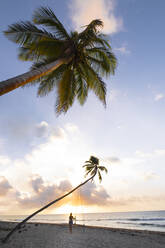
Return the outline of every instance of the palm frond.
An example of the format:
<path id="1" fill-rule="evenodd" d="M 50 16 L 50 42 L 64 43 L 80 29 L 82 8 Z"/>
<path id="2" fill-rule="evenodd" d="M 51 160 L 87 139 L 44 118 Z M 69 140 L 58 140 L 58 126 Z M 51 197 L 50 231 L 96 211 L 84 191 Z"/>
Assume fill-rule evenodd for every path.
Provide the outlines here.
<path id="1" fill-rule="evenodd" d="M 8 30 L 4 31 L 4 33 L 8 39 L 23 46 L 24 46 L 33 42 L 37 42 L 42 39 L 42 40 L 47 39 L 51 39 L 53 40 L 57 38 L 52 34 L 53 33 L 48 32 L 44 29 L 40 29 L 35 26 L 35 25 L 28 21 L 26 22 L 21 21 L 21 22 L 10 25 L 9 24 Z"/>
<path id="2" fill-rule="evenodd" d="M 40 84 L 38 88 L 38 93 L 37 91 L 38 96 L 45 96 L 49 94 L 56 86 L 57 88 L 58 83 L 60 79 L 64 73 L 66 69 L 66 65 L 62 65 L 54 71 L 45 76 L 46 77 L 41 77 L 39 81 L 40 81 Z"/>
<path id="3" fill-rule="evenodd" d="M 29 49 L 30 48 L 24 47 L 20 47 L 19 49 L 18 58 L 23 61 L 36 61 L 40 58 L 38 57 L 42 57 L 38 54 L 38 51 Z"/>
<path id="4" fill-rule="evenodd" d="M 91 48 L 87 49 L 87 53 L 90 54 L 87 56 L 93 57 L 91 58 L 97 59 L 101 61 L 102 61 L 102 65 L 101 66 L 105 72 L 107 76 L 111 74 L 114 74 L 116 68 L 117 62 L 117 60 L 114 54 L 108 50 L 104 48 L 100 47 L 93 47 L 95 48 Z"/>
<path id="5" fill-rule="evenodd" d="M 98 169 L 102 171 L 105 171 L 107 174 L 108 172 L 107 168 L 103 166 L 99 166 Z"/>
<path id="6" fill-rule="evenodd" d="M 69 107 L 71 107 L 74 101 L 75 97 L 75 92 L 76 86 L 73 71 L 70 66 L 68 68 L 63 75 L 62 79 L 61 80 L 58 85 L 56 106 L 56 113 L 59 114 L 63 112 L 66 113 Z"/>
<path id="7" fill-rule="evenodd" d="M 99 159 L 97 158 L 98 157 L 92 156 L 90 158 L 91 163 L 95 165 L 98 165 L 99 163 Z"/>
<path id="8" fill-rule="evenodd" d="M 102 178 L 100 171 L 98 169 L 97 174 L 98 172 L 99 181 L 101 184 Z"/>
<path id="9" fill-rule="evenodd" d="M 93 168 L 88 168 L 86 167 L 85 169 L 86 173 L 91 173 L 93 170 Z"/>
<path id="10" fill-rule="evenodd" d="M 97 38 L 98 36 L 98 43 L 107 48 L 110 50 L 112 50 L 110 43 L 108 40 L 108 39 L 107 35 L 100 33 L 102 34 L 98 34 Z"/>
<path id="11" fill-rule="evenodd" d="M 37 42 L 34 42 L 25 46 L 21 47 L 19 50 L 19 57 L 20 59 L 25 61 L 30 60 L 36 60 L 36 61 L 43 57 L 53 57 L 54 59 L 55 60 L 62 56 L 66 46 L 68 45 L 63 41 L 55 40 L 50 40 L 46 39 L 48 40 L 42 40 L 36 43 Z"/>
<path id="12" fill-rule="evenodd" d="M 100 60 L 90 56 L 87 56 L 87 58 L 89 62 L 89 63 L 92 67 L 94 70 L 95 71 L 99 74 L 101 74 L 101 76 L 107 76 L 108 72 L 109 74 L 109 70 L 108 66 L 109 67 L 105 61 L 104 60 Z"/>
<path id="13" fill-rule="evenodd" d="M 96 175 L 97 173 L 98 175 L 99 181 L 101 184 L 102 178 L 101 171 L 105 171 L 107 174 L 108 170 L 107 171 L 106 167 L 102 166 L 99 166 L 99 159 L 97 157 L 91 156 L 89 160 L 84 163 L 86 164 L 82 167 L 84 167 L 86 172 L 85 174 L 85 177 L 89 175 L 92 176 Z"/>
<path id="14" fill-rule="evenodd" d="M 51 9 L 52 8 L 45 7 L 41 7 L 35 11 L 33 17 L 33 22 L 39 25 L 44 25 L 50 28 L 54 32 L 55 36 L 59 39 L 67 39 L 69 40 L 70 38 L 66 30 L 62 24 L 58 19 L 54 13 Z"/>
<path id="15" fill-rule="evenodd" d="M 74 73 L 77 87 L 76 85 L 76 92 L 77 98 L 80 104 L 83 105 L 85 102 L 87 98 L 88 94 L 88 86 L 79 68 L 77 67 L 74 71 Z"/>
<path id="16" fill-rule="evenodd" d="M 98 32 L 98 28 L 102 28 L 103 26 L 103 22 L 101 20 L 97 19 L 93 21 L 84 27 L 87 27 L 80 33 L 79 34 L 79 39 L 80 45 L 83 49 L 85 47 L 94 45 L 94 43 L 97 38 Z"/>
<path id="17" fill-rule="evenodd" d="M 56 86 L 56 82 L 52 76 L 53 75 L 49 75 L 46 80 L 42 80 L 42 81 L 39 86 L 38 89 L 37 95 L 40 96 L 45 96 L 49 94 L 54 88 Z"/>
<path id="18" fill-rule="evenodd" d="M 90 30 L 94 31 L 96 34 L 98 30 L 98 28 L 103 28 L 103 22 L 99 19 L 94 19 L 96 20 L 92 20 L 87 26 L 86 24 L 86 29 L 83 31 L 86 32 Z"/>
<path id="19" fill-rule="evenodd" d="M 90 163 L 89 165 L 89 163 L 82 166 L 85 167 L 89 167 L 93 168 L 94 166 L 94 165 Z"/>
<path id="20" fill-rule="evenodd" d="M 94 175 L 93 170 L 88 170 L 87 172 L 86 170 L 85 177 L 89 175 L 90 173 L 90 176 Z"/>
<path id="21" fill-rule="evenodd" d="M 40 71 L 45 70 L 45 74 L 36 80 L 30 77 L 31 82 L 26 85 L 36 85 L 39 81 L 38 96 L 45 96 L 55 88 L 57 97 L 55 109 L 57 114 L 66 113 L 73 104 L 74 100 L 77 99 L 82 106 L 87 98 L 89 90 L 93 91 L 98 98 L 106 106 L 106 86 L 102 79 L 102 77 L 114 74 L 117 64 L 116 58 L 112 51 L 111 47 L 106 35 L 101 34 L 99 29 L 103 27 L 103 22 L 98 19 L 94 20 L 84 27 L 83 32 L 72 32 L 68 33 L 62 24 L 51 9 L 47 7 L 41 7 L 34 12 L 33 19 L 34 24 L 30 22 L 19 22 L 9 26 L 9 27 L 5 34 L 9 39 L 20 45 L 19 54 L 19 59 L 26 61 L 33 61 L 32 70 L 39 70 L 37 77 L 41 75 Z M 61 58 L 63 63 L 67 63 L 54 71 L 47 74 L 48 73 L 46 65 Z M 88 163 L 95 164 L 91 159 Z M 39 28 L 35 25 L 41 25 L 42 28 Z M 86 166 L 87 169 L 92 168 Z"/>
<path id="22" fill-rule="evenodd" d="M 85 167 L 85 170 L 87 171 L 91 171 L 95 168 L 93 167 Z"/>
<path id="23" fill-rule="evenodd" d="M 89 87 L 102 102 L 104 105 L 105 107 L 106 105 L 106 85 L 98 74 L 94 71 L 92 67 L 86 63 L 85 62 L 82 66 L 84 71 L 86 72 L 87 78 L 87 83 Z"/>
<path id="24" fill-rule="evenodd" d="M 101 36 L 103 35 L 98 35 L 95 37 L 93 37 L 93 42 L 95 45 L 96 46 L 101 45 L 103 48 L 111 50 L 111 47 L 108 41 Z"/>
<path id="25" fill-rule="evenodd" d="M 95 169 L 91 171 L 90 174 L 92 176 L 96 173 L 97 169 Z"/>
<path id="26" fill-rule="evenodd" d="M 85 35 L 87 37 L 89 37 L 90 36 L 91 38 L 94 33 L 96 36 L 98 29 L 98 28 L 102 28 L 103 27 L 103 23 L 100 19 L 96 19 L 92 21 L 87 25 L 83 27 L 85 27 L 85 28 L 79 35 L 79 39 L 82 40 L 84 40 Z"/>

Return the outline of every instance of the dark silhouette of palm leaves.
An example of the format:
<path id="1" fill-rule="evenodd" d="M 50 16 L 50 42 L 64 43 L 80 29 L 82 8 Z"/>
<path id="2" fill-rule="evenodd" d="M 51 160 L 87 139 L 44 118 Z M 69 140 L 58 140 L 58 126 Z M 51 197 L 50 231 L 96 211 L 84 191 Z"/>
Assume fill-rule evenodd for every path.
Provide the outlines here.
<path id="1" fill-rule="evenodd" d="M 55 89 L 57 97 L 55 107 L 58 114 L 63 112 L 66 113 L 73 104 L 76 98 L 82 106 L 85 102 L 89 92 L 91 89 L 104 105 L 106 105 L 106 86 L 102 78 L 111 74 L 114 74 L 117 63 L 116 58 L 112 51 L 111 47 L 106 36 L 100 33 L 99 28 L 103 27 L 103 22 L 98 19 L 94 20 L 88 25 L 84 26 L 84 30 L 79 33 L 77 31 L 68 33 L 62 24 L 51 9 L 46 7 L 41 7 L 33 13 L 33 22 L 21 22 L 10 25 L 7 31 L 4 32 L 7 37 L 14 42 L 20 45 L 18 57 L 22 60 L 33 62 L 30 73 L 31 72 L 35 71 L 35 77 L 32 77 L 28 80 L 23 74 L 16 78 L 17 82 L 21 81 L 8 90 L 4 91 L 5 83 L 9 84 L 15 78 L 4 81 L 0 83 L 0 95 L 4 94 L 9 91 L 21 86 L 31 85 L 35 85 L 39 83 L 38 92 L 38 96 L 44 96 Z M 54 68 L 48 71 L 46 66 L 55 61 L 59 61 Z M 36 70 L 38 73 L 36 76 Z"/>
<path id="2" fill-rule="evenodd" d="M 91 156 L 89 160 L 90 161 L 86 161 L 84 166 L 82 167 L 85 167 L 86 172 L 85 176 L 98 174 L 98 177 L 100 182 L 102 181 L 102 177 L 101 172 L 103 171 L 107 173 L 108 173 L 108 169 L 107 171 L 106 167 L 102 166 L 99 165 L 99 159 L 93 156 Z"/>

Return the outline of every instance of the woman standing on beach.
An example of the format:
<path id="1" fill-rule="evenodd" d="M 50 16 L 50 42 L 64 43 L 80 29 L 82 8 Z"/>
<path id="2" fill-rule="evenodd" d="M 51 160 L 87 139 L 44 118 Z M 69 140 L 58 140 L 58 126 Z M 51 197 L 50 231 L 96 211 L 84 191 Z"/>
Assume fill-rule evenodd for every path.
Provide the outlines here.
<path id="1" fill-rule="evenodd" d="M 70 213 L 69 218 L 69 227 L 70 233 L 72 233 L 72 229 L 73 221 L 74 217 L 73 217 L 72 213 Z"/>

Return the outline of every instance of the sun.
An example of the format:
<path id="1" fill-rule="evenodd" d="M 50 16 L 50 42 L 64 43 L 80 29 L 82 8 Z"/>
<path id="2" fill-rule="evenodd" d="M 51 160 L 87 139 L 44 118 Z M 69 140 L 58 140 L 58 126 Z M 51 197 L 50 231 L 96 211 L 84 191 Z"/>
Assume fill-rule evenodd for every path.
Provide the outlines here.
<path id="1" fill-rule="evenodd" d="M 74 204 L 74 206 L 70 204 L 65 204 L 67 205 L 64 205 L 60 207 L 59 208 L 57 212 L 56 210 L 56 213 L 61 214 L 69 214 L 71 213 L 76 214 L 81 213 L 85 213 L 85 210 L 87 213 L 87 209 L 83 206 L 75 206 Z"/>

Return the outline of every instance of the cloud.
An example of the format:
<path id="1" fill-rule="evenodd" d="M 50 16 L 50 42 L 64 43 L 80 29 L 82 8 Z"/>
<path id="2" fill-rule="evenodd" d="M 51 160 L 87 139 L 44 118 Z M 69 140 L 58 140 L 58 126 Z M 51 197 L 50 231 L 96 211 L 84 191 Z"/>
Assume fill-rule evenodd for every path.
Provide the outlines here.
<path id="1" fill-rule="evenodd" d="M 17 201 L 20 207 L 24 209 L 25 208 L 31 209 L 38 208 L 45 205 L 68 192 L 69 191 L 73 188 L 69 180 L 64 180 L 62 181 L 58 184 L 50 184 L 45 182 L 42 177 L 38 176 L 35 177 L 37 178 L 33 178 L 29 181 L 33 189 L 33 194 L 29 195 L 25 193 L 21 194 L 17 197 Z M 58 208 L 64 204 L 68 204 L 69 203 L 77 207 L 80 203 L 79 199 L 81 196 L 81 204 L 88 206 L 94 206 L 92 205 L 102 206 L 107 205 L 109 201 L 109 196 L 105 189 L 102 187 L 97 187 L 95 183 L 89 182 L 81 188 L 81 191 L 78 190 L 74 193 L 60 201 L 47 211 L 51 211 L 53 207 Z"/>
<path id="2" fill-rule="evenodd" d="M 18 158 L 22 158 L 40 144 L 44 143 L 51 138 L 54 139 L 63 139 L 65 136 L 66 131 L 64 131 L 64 128 L 59 128 L 61 127 L 51 125 L 49 124 L 45 121 L 44 120 L 39 123 L 31 123 L 21 122 L 18 120 L 11 121 L 7 122 L 4 128 L 3 136 L 3 152 L 8 153 L 10 157 L 10 158 L 14 159 Z M 2 160 L 0 155 L 0 165 Z"/>
<path id="3" fill-rule="evenodd" d="M 19 191 L 14 188 L 5 177 L 0 177 L 0 190 L 1 194 L 0 201 L 0 213 L 3 214 L 7 213 L 18 214 L 22 213 L 27 214 L 32 211 L 38 209 L 59 197 L 70 191 L 73 187 L 71 184 L 70 180 L 65 179 L 57 183 L 51 183 L 44 180 L 41 176 L 37 175 L 32 175 L 29 178 L 29 184 L 31 187 L 31 191 L 25 192 Z M 89 182 L 83 186 L 72 194 L 47 209 L 46 212 L 51 212 L 65 204 L 75 206 L 86 206 L 92 209 L 94 209 L 96 206 L 101 209 L 104 207 L 107 211 L 113 210 L 118 211 L 125 211 L 129 209 L 133 211 L 138 209 L 138 207 L 143 207 L 144 210 L 149 210 L 148 203 L 156 210 L 159 206 L 164 206 L 165 202 L 165 196 L 163 190 L 161 194 L 153 195 L 152 193 L 147 195 L 142 194 L 138 195 L 138 194 L 131 195 L 127 194 L 123 194 L 122 196 L 110 196 L 105 189 L 101 186 L 99 186 L 92 182 Z M 145 175 L 147 176 L 146 180 L 155 178 L 156 174 L 152 172 Z M 9 205 L 9 201 L 13 203 Z"/>
<path id="4" fill-rule="evenodd" d="M 65 132 L 64 129 L 63 129 L 59 127 L 55 127 L 51 125 L 50 125 L 45 121 L 44 121 L 40 122 L 40 123 L 36 125 L 35 130 L 35 135 L 39 138 L 48 138 L 52 136 L 54 138 L 63 138 L 65 136 Z"/>
<path id="5" fill-rule="evenodd" d="M 66 137 L 66 133 L 64 129 L 59 127 L 52 127 L 50 132 L 50 136 L 53 138 L 57 138 L 62 139 Z"/>
<path id="6" fill-rule="evenodd" d="M 48 203 L 63 195 L 67 192 L 71 190 L 73 187 L 70 182 L 69 180 L 64 180 L 62 181 L 58 184 L 49 184 L 43 181 L 45 180 L 39 176 L 34 179 L 31 179 L 31 184 L 34 191 L 34 193 L 30 196 L 29 196 L 25 194 L 23 199 L 20 197 L 17 199 L 21 207 L 25 208 L 29 207 L 30 208 L 39 207 Z M 69 203 L 76 206 L 81 203 L 77 200 L 81 197 L 81 202 L 83 202 L 83 205 L 98 205 L 102 206 L 108 204 L 109 196 L 105 189 L 102 187 L 97 187 L 95 183 L 89 182 L 81 188 L 81 191 L 77 191 L 57 204 L 56 203 L 55 207 L 59 207 L 65 203 Z"/>
<path id="7" fill-rule="evenodd" d="M 36 178 L 32 178 L 30 182 L 31 185 L 34 191 L 34 192 L 39 193 L 43 188 L 43 184 L 44 182 L 42 178 L 38 176 Z"/>
<path id="8" fill-rule="evenodd" d="M 27 177 L 31 175 L 31 173 L 36 174 L 41 176 L 45 179 L 53 182 L 55 178 L 57 179 L 70 178 L 74 172 L 73 184 L 76 185 L 81 180 L 83 175 L 82 166 L 85 160 L 87 160 L 90 154 L 90 150 L 77 127 L 73 124 L 69 124 L 66 128 L 65 126 L 62 128 L 49 126 L 50 132 L 48 137 L 37 144 L 37 143 L 32 147 L 32 151 L 23 156 L 23 158 L 16 159 L 12 159 L 12 163 L 8 158 L 3 157 L 3 164 L 6 164 L 9 160 L 9 165 L 3 167 L 3 175 L 7 177 L 13 185 L 17 185 L 17 187 L 20 191 L 23 187 L 24 190 L 28 188 L 27 180 L 19 180 L 20 178 Z"/>
<path id="9" fill-rule="evenodd" d="M 116 164 L 121 163 L 121 162 L 120 158 L 116 157 L 107 157 L 105 160 L 105 162 L 109 162 L 111 164 Z"/>
<path id="10" fill-rule="evenodd" d="M 32 209 L 34 208 L 38 208 L 45 205 L 59 197 L 63 195 L 67 192 L 71 190 L 72 187 L 69 181 L 67 180 L 62 181 L 58 184 L 52 184 L 43 180 L 43 178 L 38 175 L 39 176 L 35 176 L 35 178 L 31 178 L 31 179 L 29 182 L 33 190 L 33 191 L 30 195 L 25 193 L 22 194 L 22 196 L 17 198 L 17 200 L 21 208 L 28 208 Z M 55 207 L 59 206 L 65 202 L 59 202 L 59 203 L 55 205 Z"/>
<path id="11" fill-rule="evenodd" d="M 97 19 L 101 19 L 104 23 L 104 25 L 103 32 L 109 34 L 115 33 L 121 30 L 122 28 L 122 19 L 118 17 L 115 17 L 114 13 L 115 9 L 115 1 L 113 0 L 89 0 L 91 1 L 85 0 L 70 0 L 69 5 L 69 6 L 71 13 L 71 18 L 74 25 L 76 29 L 81 29 L 79 28 L 83 26 L 89 24 L 92 20 Z"/>
<path id="12" fill-rule="evenodd" d="M 0 176 L 0 197 L 4 196 L 8 193 L 11 188 L 12 190 L 12 186 L 11 186 L 6 178 L 2 176 Z"/>
<path id="13" fill-rule="evenodd" d="M 158 101 L 164 98 L 165 97 L 164 94 L 160 93 L 156 95 L 155 94 L 154 100 L 157 101 Z"/>
<path id="14" fill-rule="evenodd" d="M 73 198 L 72 203 L 73 205 L 77 205 L 77 199 L 80 198 L 81 198 L 81 202 L 84 205 L 89 206 L 87 205 L 93 206 L 91 205 L 103 206 L 108 205 L 110 197 L 106 190 L 103 187 L 99 186 L 101 187 L 96 186 L 96 184 L 92 182 L 89 182 L 86 184 L 75 193 Z"/>
<path id="15" fill-rule="evenodd" d="M 159 176 L 155 173 L 153 172 L 146 172 L 143 177 L 145 181 L 156 179 L 158 179 Z"/>
<path id="16" fill-rule="evenodd" d="M 1 201 L 1 207 L 4 207 L 6 201 L 7 203 L 10 197 L 15 198 L 15 202 L 13 202 L 13 206 L 17 205 L 18 209 L 27 209 L 27 210 L 39 208 L 45 205 L 68 192 L 74 188 L 70 181 L 66 179 L 61 181 L 58 183 L 53 183 L 53 184 L 49 182 L 44 180 L 41 176 L 37 175 L 32 175 L 29 179 L 29 185 L 30 187 L 28 192 L 23 191 L 19 191 L 12 187 L 9 182 L 5 177 L 0 177 L 0 196 L 2 200 L 3 196 L 3 202 Z M 64 204 L 71 204 L 77 206 L 80 204 L 79 198 L 81 197 L 81 204 L 83 201 L 83 205 L 90 205 L 90 206 L 94 205 L 103 206 L 108 204 L 109 196 L 105 189 L 102 187 L 97 187 L 95 183 L 89 182 L 81 188 L 81 191 L 77 190 L 77 191 L 69 196 L 60 201 L 52 207 L 58 208 Z M 8 195 L 11 190 L 12 194 Z M 48 211 L 52 211 L 51 207 Z M 80 192 L 82 193 L 80 197 Z"/>
<path id="17" fill-rule="evenodd" d="M 110 92 L 109 101 L 107 101 L 111 103 L 110 104 L 115 101 L 116 101 L 116 100 L 119 95 L 120 94 L 118 90 L 114 89 L 113 88 Z"/>
<path id="18" fill-rule="evenodd" d="M 43 121 L 41 123 L 37 124 L 35 130 L 37 138 L 38 137 L 44 137 L 48 135 L 48 129 L 49 131 L 48 126 L 49 126 L 47 122 Z"/>
<path id="19" fill-rule="evenodd" d="M 9 158 L 6 156 L 0 156 L 0 168 L 2 166 L 6 166 L 7 165 L 11 162 Z"/>
<path id="20" fill-rule="evenodd" d="M 157 149 L 151 152 L 145 152 L 137 150 L 135 154 L 139 157 L 149 159 L 156 157 L 158 157 L 165 156 L 165 149 Z"/>
<path id="21" fill-rule="evenodd" d="M 68 181 L 70 180 L 64 180 L 60 182 L 59 186 L 59 190 L 63 191 L 64 192 L 70 190 L 71 190 L 72 186 L 70 182 Z"/>
<path id="22" fill-rule="evenodd" d="M 121 53 L 122 54 L 130 54 L 130 51 L 125 47 L 127 46 L 121 46 L 123 47 L 114 48 L 114 50 Z"/>

